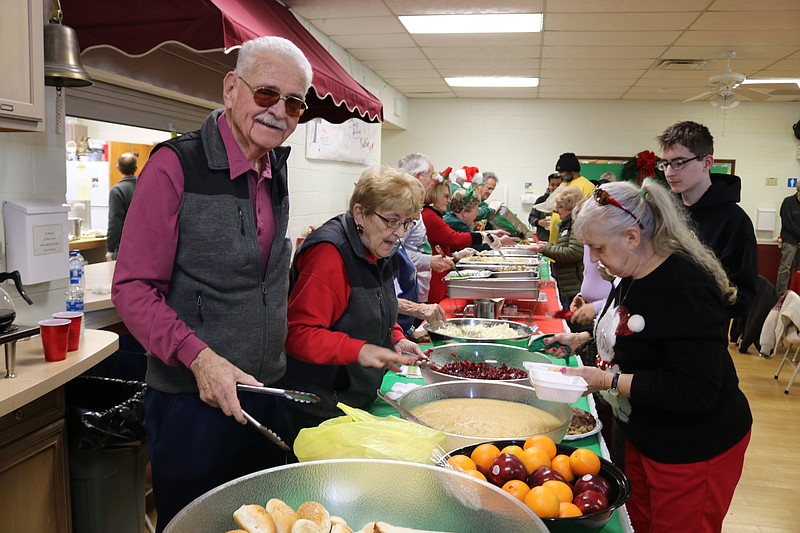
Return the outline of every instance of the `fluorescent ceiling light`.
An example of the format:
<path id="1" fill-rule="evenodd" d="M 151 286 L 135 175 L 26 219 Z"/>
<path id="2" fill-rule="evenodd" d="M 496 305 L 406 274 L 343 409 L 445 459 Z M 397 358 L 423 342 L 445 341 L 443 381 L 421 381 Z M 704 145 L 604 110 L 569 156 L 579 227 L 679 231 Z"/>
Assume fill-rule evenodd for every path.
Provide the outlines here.
<path id="1" fill-rule="evenodd" d="M 487 33 L 513 33 L 542 32 L 543 14 L 470 14 L 468 15 L 443 15 L 401 16 L 397 17 L 411 34 L 462 34 Z"/>
<path id="2" fill-rule="evenodd" d="M 777 78 L 771 79 L 747 79 L 742 82 L 742 84 L 778 84 L 795 83 L 800 89 L 800 79 L 795 79 L 787 78 L 783 79 Z"/>
<path id="3" fill-rule="evenodd" d="M 523 87 L 537 87 L 539 84 L 539 78 L 531 77 L 446 77 L 445 80 L 447 84 L 453 87 L 512 87 L 516 88 Z"/>

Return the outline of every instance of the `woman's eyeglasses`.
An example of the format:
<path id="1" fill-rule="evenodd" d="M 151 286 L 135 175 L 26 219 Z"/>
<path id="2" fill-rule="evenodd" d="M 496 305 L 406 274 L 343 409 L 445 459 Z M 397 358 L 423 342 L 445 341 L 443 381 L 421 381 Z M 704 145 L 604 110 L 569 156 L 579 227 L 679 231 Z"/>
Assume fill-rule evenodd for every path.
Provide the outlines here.
<path id="1" fill-rule="evenodd" d="M 675 171 L 679 171 L 685 167 L 691 162 L 696 160 L 700 160 L 711 154 L 702 154 L 696 156 L 692 158 L 679 158 L 671 160 L 672 161 L 662 160 L 658 161 L 655 166 L 660 172 L 665 172 L 669 166 Z"/>
<path id="2" fill-rule="evenodd" d="M 385 223 L 386 227 L 390 229 L 397 229 L 401 227 L 406 231 L 413 226 L 415 222 L 412 218 L 404 221 L 399 219 L 391 218 L 393 219 L 388 219 L 376 212 L 374 214 Z"/>
<path id="3" fill-rule="evenodd" d="M 595 189 L 593 196 L 596 203 L 602 206 L 611 205 L 620 209 L 635 219 L 639 228 L 643 230 L 644 227 L 639 218 L 615 199 L 605 190 L 599 187 Z"/>
<path id="4" fill-rule="evenodd" d="M 293 117 L 300 117 L 308 107 L 305 101 L 297 97 L 289 95 L 285 95 L 274 89 L 269 87 L 260 87 L 254 88 L 245 80 L 237 75 L 242 82 L 248 87 L 253 94 L 254 102 L 261 107 L 268 108 L 276 104 L 279 100 L 284 100 L 287 115 Z"/>

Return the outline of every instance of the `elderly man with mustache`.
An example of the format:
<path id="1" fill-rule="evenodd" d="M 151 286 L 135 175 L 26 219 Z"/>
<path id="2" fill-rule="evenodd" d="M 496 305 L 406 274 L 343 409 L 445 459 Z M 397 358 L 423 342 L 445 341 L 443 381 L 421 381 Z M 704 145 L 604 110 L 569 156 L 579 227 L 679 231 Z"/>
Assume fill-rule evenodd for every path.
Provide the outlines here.
<path id="1" fill-rule="evenodd" d="M 304 99 L 312 79 L 312 67 L 299 49 L 288 40 L 266 36 L 243 43 L 235 69 L 224 77 L 223 88 L 224 109 L 212 112 L 198 130 L 159 144 L 141 173 L 126 223 L 115 271 L 112 300 L 129 330 L 148 350 L 147 389 L 145 400 L 148 449 L 151 462 L 159 532 L 179 510 L 198 496 L 230 479 L 286 462 L 285 454 L 246 423 L 242 408 L 279 434 L 285 434 L 285 410 L 275 397 L 244 393 L 238 398 L 236 384 L 261 385 L 277 382 L 285 373 L 286 320 L 291 242 L 286 237 L 289 218 L 287 167 L 289 148 L 280 146 L 295 129 L 306 107 Z"/>

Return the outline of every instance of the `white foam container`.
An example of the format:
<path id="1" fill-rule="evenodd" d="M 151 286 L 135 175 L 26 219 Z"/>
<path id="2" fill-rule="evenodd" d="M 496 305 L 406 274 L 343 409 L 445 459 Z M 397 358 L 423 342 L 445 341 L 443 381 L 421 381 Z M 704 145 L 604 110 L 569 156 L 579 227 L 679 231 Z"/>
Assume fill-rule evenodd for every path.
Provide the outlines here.
<path id="1" fill-rule="evenodd" d="M 551 370 L 542 370 L 530 367 L 525 365 L 529 372 L 529 377 L 538 398 L 544 400 L 565 403 L 573 403 L 579 399 L 588 389 L 588 384 L 581 376 L 567 376 Z"/>

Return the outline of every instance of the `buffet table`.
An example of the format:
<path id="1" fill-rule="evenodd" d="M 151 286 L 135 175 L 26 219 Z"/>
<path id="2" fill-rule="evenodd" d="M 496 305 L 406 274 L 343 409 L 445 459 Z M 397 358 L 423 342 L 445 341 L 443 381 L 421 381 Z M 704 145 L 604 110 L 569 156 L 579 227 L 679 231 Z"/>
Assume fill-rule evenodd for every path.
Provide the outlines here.
<path id="1" fill-rule="evenodd" d="M 518 321 L 537 325 L 541 333 L 559 333 L 568 331 L 567 323 L 562 319 L 552 317 L 560 308 L 557 287 L 554 281 L 541 281 L 539 292 L 545 296 L 535 303 L 526 301 L 514 300 L 520 311 L 531 310 L 531 315 L 523 314 L 517 318 Z M 401 375 L 389 371 L 385 376 L 381 386 L 381 391 L 388 394 L 397 383 L 423 385 L 424 381 L 420 375 L 416 375 L 412 367 Z M 580 439 L 564 442 L 566 445 L 589 448 L 606 459 L 610 455 L 601 434 L 597 433 Z M 632 530 L 625 506 L 615 512 L 611 519 L 600 532 L 604 533 L 631 532 Z M 466 302 L 462 300 L 447 299 L 439 303 L 445 310 L 449 318 L 460 315 Z M 370 409 L 371 413 L 380 416 L 399 415 L 395 409 L 381 399 L 377 399 Z M 598 417 L 592 396 L 581 398 L 571 405 L 589 412 Z M 578 357 L 570 356 L 567 362 L 568 366 L 576 367 L 582 363 Z M 420 346 L 424 351 L 432 346 L 424 344 Z M 503 319 L 515 319 L 510 316 L 504 316 Z M 565 364 L 562 359 L 555 364 Z"/>

